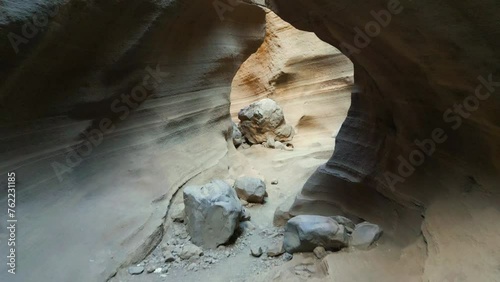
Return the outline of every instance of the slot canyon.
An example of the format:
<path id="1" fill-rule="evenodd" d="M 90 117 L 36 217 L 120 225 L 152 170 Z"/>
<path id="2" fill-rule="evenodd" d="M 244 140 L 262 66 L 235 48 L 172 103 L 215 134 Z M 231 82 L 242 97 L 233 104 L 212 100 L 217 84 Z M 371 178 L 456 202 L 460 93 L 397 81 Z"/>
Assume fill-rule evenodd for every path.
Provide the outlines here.
<path id="1" fill-rule="evenodd" d="M 500 281 L 500 113 L 500 59 L 495 53 L 500 47 L 499 2 L 491 0 L 472 1 L 354 0 L 5 0 L 0 2 L 0 182 L 2 189 L 0 208 L 0 281 L 43 282 L 275 281 L 420 281 L 424 282 Z"/>

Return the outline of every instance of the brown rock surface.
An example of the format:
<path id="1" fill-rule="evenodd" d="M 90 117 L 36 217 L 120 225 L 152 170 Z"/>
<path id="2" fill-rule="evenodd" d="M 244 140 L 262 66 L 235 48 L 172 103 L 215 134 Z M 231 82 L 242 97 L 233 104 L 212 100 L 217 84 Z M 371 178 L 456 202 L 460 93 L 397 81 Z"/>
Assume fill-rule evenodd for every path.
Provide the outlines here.
<path id="1" fill-rule="evenodd" d="M 306 264 L 299 254 L 283 268 L 293 272 L 261 279 L 301 280 L 293 271 L 329 281 L 485 281 L 495 281 L 500 275 L 499 208 L 500 134 L 499 96 L 495 92 L 500 78 L 498 3 L 491 1 L 417 1 L 347 0 L 267 0 L 280 17 L 251 5 L 239 4 L 220 21 L 210 1 L 125 0 L 121 1 L 3 1 L 0 5 L 0 60 L 0 123 L 1 153 L 0 175 L 15 170 L 20 224 L 17 235 L 19 273 L 14 277 L 7 273 L 5 264 L 0 265 L 0 281 L 105 281 L 119 269 L 141 260 L 161 238 L 165 213 L 172 195 L 182 184 L 220 164 L 238 163 L 227 158 L 232 149 L 228 110 L 230 90 L 232 119 L 242 107 L 267 96 L 279 102 L 296 133 L 294 154 L 280 155 L 269 165 L 287 169 L 285 164 L 311 153 L 301 146 L 317 140 L 317 160 L 304 160 L 303 167 L 318 166 L 334 133 L 336 144 L 333 157 L 310 177 L 290 212 L 296 214 L 344 215 L 357 222 L 363 219 L 380 225 L 385 230 L 378 247 L 364 252 L 343 252 Z M 415 140 L 440 139 L 447 137 L 417 166 L 396 179 L 401 161 L 417 156 Z M 14 51 L 9 41 L 9 33 L 23 34 L 23 26 L 45 7 L 51 10 L 48 21 Z M 362 48 L 356 42 L 356 27 L 363 28 L 390 8 L 394 11 L 388 24 Z M 85 152 L 85 133 L 112 125 L 113 129 L 105 134 L 82 160 L 75 157 L 75 147 Z M 137 87 L 148 80 L 147 100 L 127 102 L 121 94 L 143 95 Z M 352 64 L 333 45 L 350 54 L 355 70 L 355 86 L 352 90 Z M 343 121 L 353 92 L 349 114 L 339 133 L 330 127 Z M 255 147 L 256 158 L 269 152 Z M 2 227 L 0 241 L 4 243 L 8 235 Z M 68 169 L 58 177 L 54 170 L 55 163 L 60 170 Z M 0 244 L 1 254 L 7 253 L 7 244 Z M 392 172 L 393 184 L 387 181 L 387 172 Z M 474 95 L 482 96 L 476 108 Z M 264 17 L 269 24 L 264 31 Z M 5 187 L 5 176 L 0 182 Z"/>
<path id="2" fill-rule="evenodd" d="M 337 137 L 334 155 L 325 165 L 321 166 L 305 185 L 292 210 L 296 214 L 307 213 L 355 215 L 379 224 L 401 246 L 407 246 L 416 240 L 422 229 L 427 243 L 427 257 L 422 271 L 424 280 L 437 281 L 453 280 L 474 281 L 494 281 L 499 274 L 498 263 L 500 243 L 488 240 L 500 234 L 500 225 L 492 221 L 499 218 L 500 121 L 498 113 L 499 97 L 493 93 L 487 97 L 487 91 L 495 91 L 493 84 L 483 83 L 489 79 L 500 81 L 499 61 L 496 51 L 500 46 L 500 38 L 496 35 L 500 25 L 494 19 L 500 10 L 498 3 L 470 1 L 348 1 L 270 0 L 271 9 L 297 28 L 314 32 L 323 40 L 349 53 L 345 44 L 355 45 L 356 27 L 363 29 L 374 20 L 373 13 L 391 9 L 400 12 L 392 14 L 390 23 L 385 27 L 364 46 L 350 55 L 355 71 L 355 86 L 348 116 Z M 419 148 L 414 141 L 447 136 L 447 140 L 437 145 L 434 152 L 421 163 L 415 150 Z M 387 180 L 387 172 L 398 174 L 401 159 L 409 160 L 411 155 L 418 164 L 414 171 L 403 171 L 400 181 Z M 402 281 L 407 280 L 380 266 L 380 274 Z M 462 116 L 453 111 L 466 101 Z M 399 274 L 408 275 L 410 269 L 400 270 Z M 477 89 L 482 99 L 474 98 Z M 426 218 L 421 227 L 421 212 Z"/>
<path id="3" fill-rule="evenodd" d="M 280 18 L 273 12 L 266 9 L 266 36 L 263 43 L 256 52 L 249 57 L 240 67 L 232 83 L 231 96 L 231 115 L 234 121 L 238 121 L 238 111 L 250 104 L 265 98 L 271 98 L 282 107 L 287 124 L 292 125 L 297 133 L 292 142 L 295 146 L 310 145 L 313 141 L 319 144 L 331 144 L 331 136 L 336 136 L 341 124 L 345 118 L 350 104 L 351 88 L 353 77 L 353 67 L 348 58 L 341 54 L 339 50 L 320 40 L 314 33 L 298 30 Z"/>

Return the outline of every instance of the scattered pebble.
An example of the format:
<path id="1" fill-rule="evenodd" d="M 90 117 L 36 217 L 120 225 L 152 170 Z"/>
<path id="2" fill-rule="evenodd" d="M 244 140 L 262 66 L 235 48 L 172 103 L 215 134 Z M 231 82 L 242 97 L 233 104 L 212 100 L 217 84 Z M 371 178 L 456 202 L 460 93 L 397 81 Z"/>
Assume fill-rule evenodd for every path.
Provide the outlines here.
<path id="1" fill-rule="evenodd" d="M 261 247 L 253 246 L 250 249 L 251 255 L 255 257 L 260 257 L 263 253 L 262 249 Z"/>
<path id="2" fill-rule="evenodd" d="M 282 242 L 281 244 L 275 245 L 268 248 L 267 252 L 267 256 L 270 257 L 274 257 L 279 256 L 285 252 L 283 248 Z"/>
<path id="3" fill-rule="evenodd" d="M 188 265 L 187 270 L 190 271 L 197 271 L 196 267 L 197 265 L 196 263 L 192 263 Z"/>
<path id="4" fill-rule="evenodd" d="M 131 275 L 138 275 L 143 273 L 144 271 L 144 267 L 142 266 L 132 266 L 128 268 L 128 273 Z"/>
<path id="5" fill-rule="evenodd" d="M 327 256 L 327 253 L 324 247 L 320 246 L 316 247 L 313 251 L 313 252 L 318 259 L 321 259 Z"/>
<path id="6" fill-rule="evenodd" d="M 293 259 L 293 255 L 289 253 L 285 253 L 283 256 L 283 260 L 285 261 L 289 261 Z"/>
<path id="7" fill-rule="evenodd" d="M 172 253 L 171 251 L 167 251 L 163 253 L 164 261 L 165 262 L 167 263 L 175 261 L 175 257 Z"/>

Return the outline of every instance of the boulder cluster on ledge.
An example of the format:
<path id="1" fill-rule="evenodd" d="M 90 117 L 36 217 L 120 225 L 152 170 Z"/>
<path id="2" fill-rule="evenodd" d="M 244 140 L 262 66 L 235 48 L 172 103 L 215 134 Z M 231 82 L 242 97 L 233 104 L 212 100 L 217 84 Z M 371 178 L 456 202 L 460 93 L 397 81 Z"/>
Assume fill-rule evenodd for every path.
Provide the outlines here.
<path id="1" fill-rule="evenodd" d="M 271 148 L 287 150 L 292 150 L 293 146 L 288 142 L 292 140 L 295 132 L 292 126 L 286 123 L 282 108 L 272 99 L 266 98 L 259 101 L 255 102 L 244 108 L 238 113 L 239 125 L 233 124 L 232 130 L 233 132 L 233 142 L 236 147 L 241 145 L 246 146 L 254 144 L 261 144 L 267 148 Z"/>

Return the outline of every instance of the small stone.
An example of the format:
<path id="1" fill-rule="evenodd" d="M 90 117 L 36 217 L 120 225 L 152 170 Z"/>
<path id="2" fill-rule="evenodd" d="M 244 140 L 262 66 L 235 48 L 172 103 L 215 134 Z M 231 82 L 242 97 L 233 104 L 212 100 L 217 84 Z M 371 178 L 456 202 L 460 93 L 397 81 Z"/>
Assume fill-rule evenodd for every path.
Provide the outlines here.
<path id="1" fill-rule="evenodd" d="M 172 253 L 171 251 L 166 251 L 163 253 L 164 261 L 165 262 L 167 263 L 175 261 L 175 257 Z"/>
<path id="2" fill-rule="evenodd" d="M 312 252 L 318 245 L 325 247 L 325 249 L 333 250 L 337 251 L 348 245 L 348 235 L 343 225 L 338 224 L 336 221 L 329 217 L 313 215 L 299 215 L 289 220 L 285 226 L 284 243 L 285 250 L 290 253 L 303 252 Z"/>
<path id="3" fill-rule="evenodd" d="M 161 268 L 156 268 L 153 273 L 162 273 L 163 268 L 159 267 Z"/>
<path id="4" fill-rule="evenodd" d="M 283 203 L 279 205 L 274 214 L 273 223 L 274 226 L 285 226 L 286 224 L 292 217 L 289 211 L 295 200 L 295 197 L 288 197 Z"/>
<path id="5" fill-rule="evenodd" d="M 247 143 L 242 143 L 240 147 L 243 149 L 247 149 L 251 147 L 251 145 Z"/>
<path id="6" fill-rule="evenodd" d="M 282 242 L 281 244 L 275 245 L 268 248 L 267 252 L 267 256 L 270 257 L 274 257 L 282 255 L 285 251 L 284 250 Z"/>
<path id="7" fill-rule="evenodd" d="M 233 143 L 235 147 L 237 147 L 241 145 L 243 143 L 244 139 L 241 132 L 236 123 L 232 122 L 232 133 Z"/>
<path id="8" fill-rule="evenodd" d="M 293 259 L 293 255 L 289 253 L 284 253 L 283 258 L 284 261 L 289 261 Z"/>
<path id="9" fill-rule="evenodd" d="M 179 257 L 184 260 L 187 260 L 194 256 L 197 257 L 198 257 L 204 254 L 203 253 L 202 249 L 197 246 L 193 244 L 189 244 L 185 246 L 184 246 L 182 250 L 179 254 Z"/>
<path id="10" fill-rule="evenodd" d="M 244 200 L 250 203 L 263 203 L 266 195 L 267 197 L 266 187 L 265 183 L 261 179 L 252 177 L 240 177 L 235 181 L 234 188 L 239 198 Z"/>
<path id="11" fill-rule="evenodd" d="M 260 257 L 263 253 L 262 249 L 261 247 L 253 246 L 250 249 L 251 255 L 255 257 Z"/>
<path id="12" fill-rule="evenodd" d="M 327 256 L 327 253 L 324 247 L 320 246 L 316 247 L 313 251 L 313 252 L 318 259 L 321 259 Z"/>
<path id="13" fill-rule="evenodd" d="M 277 149 L 281 150 L 285 150 L 287 149 L 286 145 L 279 141 L 276 141 L 275 144 L 274 148 Z"/>
<path id="14" fill-rule="evenodd" d="M 248 221 L 251 219 L 251 216 L 249 211 L 245 208 L 244 209 L 243 207 L 242 212 L 240 216 L 240 220 L 241 222 Z"/>
<path id="15" fill-rule="evenodd" d="M 213 264 L 214 262 L 213 258 L 206 257 L 204 260 L 205 263 L 209 264 Z"/>
<path id="16" fill-rule="evenodd" d="M 161 269 L 161 273 L 167 273 L 169 269 L 168 267 L 165 267 Z"/>
<path id="17" fill-rule="evenodd" d="M 248 204 L 248 202 L 246 200 L 240 199 L 240 203 L 244 206 L 247 206 Z"/>
<path id="18" fill-rule="evenodd" d="M 241 222 L 239 226 L 241 227 L 239 228 L 245 231 L 246 230 L 250 231 L 248 230 L 255 230 L 256 228 L 254 224 L 250 221 L 244 221 L 246 222 Z M 250 234 L 252 232 L 249 232 L 249 236 Z"/>
<path id="19" fill-rule="evenodd" d="M 268 137 L 266 142 L 264 142 L 262 143 L 264 147 L 269 148 L 275 148 L 275 140 L 273 138 L 269 137 Z"/>
<path id="20" fill-rule="evenodd" d="M 376 241 L 379 239 L 383 232 L 381 228 L 378 225 L 367 222 L 364 222 L 357 225 L 356 226 L 352 234 L 351 245 L 357 248 L 362 249 L 366 249 L 372 245 Z"/>
<path id="21" fill-rule="evenodd" d="M 164 243 L 162 246 L 162 250 L 167 249 L 171 248 L 170 247 L 170 246 L 174 246 L 178 244 L 178 241 L 174 238 L 172 239 L 170 239 L 166 245 Z"/>
<path id="22" fill-rule="evenodd" d="M 196 263 L 190 263 L 192 264 L 188 265 L 187 270 L 191 271 L 195 270 L 194 271 L 198 270 L 196 268 Z"/>
<path id="23" fill-rule="evenodd" d="M 138 275 L 144 272 L 144 267 L 142 266 L 132 266 L 128 268 L 128 273 L 131 275 Z"/>
<path id="24" fill-rule="evenodd" d="M 172 215 L 170 217 L 174 222 L 178 222 L 180 223 L 184 222 L 184 219 L 186 215 L 184 212 L 184 204 L 180 204 L 172 211 Z"/>
<path id="25" fill-rule="evenodd" d="M 272 185 L 277 185 L 278 184 L 278 180 L 277 179 L 273 179 L 271 182 Z"/>

